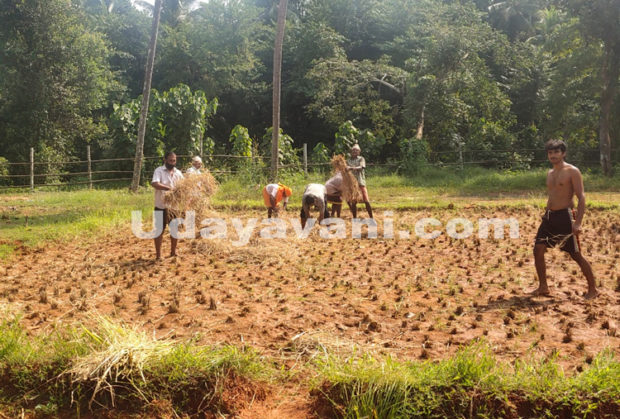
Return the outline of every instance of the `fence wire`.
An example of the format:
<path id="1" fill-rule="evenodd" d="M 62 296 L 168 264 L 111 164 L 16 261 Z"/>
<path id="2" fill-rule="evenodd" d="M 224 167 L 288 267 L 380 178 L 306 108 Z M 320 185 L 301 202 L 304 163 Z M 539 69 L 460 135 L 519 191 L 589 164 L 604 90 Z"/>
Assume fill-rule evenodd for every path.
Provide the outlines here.
<path id="1" fill-rule="evenodd" d="M 92 159 L 87 155 L 87 160 L 43 161 L 15 162 L 4 162 L 0 168 L 0 189 L 19 189 L 45 187 L 70 187 L 74 185 L 87 185 L 91 187 L 95 184 L 123 182 L 128 185 L 132 178 L 126 176 L 133 173 L 134 157 L 127 157 Z M 477 165 L 481 166 L 507 169 L 514 168 L 543 167 L 547 162 L 545 149 L 525 148 L 523 149 L 489 150 L 450 150 L 430 152 L 427 161 L 416 163 L 419 167 L 436 167 L 463 168 Z M 266 176 L 269 171 L 269 156 L 246 156 L 222 154 L 203 155 L 203 161 L 212 174 L 220 177 L 245 173 L 261 173 Z M 312 162 L 306 154 L 301 162 L 289 164 L 281 164 L 277 167 L 283 170 L 295 170 L 306 174 L 309 168 L 320 171 L 330 166 L 330 162 Z M 576 164 L 591 167 L 599 165 L 598 150 L 579 151 L 577 158 L 569 161 Z M 162 157 L 158 156 L 144 156 L 141 174 L 142 184 L 147 183 Z M 404 161 L 395 160 L 386 162 L 366 164 L 370 168 L 392 168 L 398 170 L 404 166 Z M 176 155 L 181 167 L 189 167 L 193 155 Z M 522 160 L 511 160 L 510 155 L 520 154 Z M 476 155 L 485 157 L 476 159 Z"/>

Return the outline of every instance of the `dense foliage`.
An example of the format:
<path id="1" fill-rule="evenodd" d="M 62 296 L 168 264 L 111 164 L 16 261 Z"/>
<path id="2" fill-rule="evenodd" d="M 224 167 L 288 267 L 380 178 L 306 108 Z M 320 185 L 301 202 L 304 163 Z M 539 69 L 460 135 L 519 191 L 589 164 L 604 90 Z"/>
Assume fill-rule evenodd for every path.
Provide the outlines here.
<path id="1" fill-rule="evenodd" d="M 398 160 L 408 172 L 424 161 L 458 164 L 463 159 L 494 167 L 528 167 L 542 158 L 538 151 L 547 137 L 562 137 L 569 142 L 573 159 L 594 167 L 599 160 L 599 148 L 610 147 L 612 163 L 617 162 L 620 104 L 617 85 L 620 72 L 620 0 L 459 0 L 290 0 L 283 51 L 281 124 L 285 149 L 280 160 L 295 163 L 302 143 L 308 143 L 310 156 L 322 161 L 357 140 L 371 162 Z M 88 143 L 95 157 L 132 157 L 151 20 L 148 2 L 124 0 L 6 0 L 0 3 L 0 155 L 10 161 L 27 161 L 30 147 L 34 147 L 39 158 L 51 161 L 82 159 Z M 207 2 L 165 0 L 153 79 L 154 94 L 144 154 L 160 155 L 166 147 L 190 154 L 199 152 L 200 139 L 204 138 L 203 151 L 249 153 L 253 143 L 260 154 L 269 153 L 263 137 L 271 125 L 271 88 L 273 47 L 277 0 L 211 0 Z"/>

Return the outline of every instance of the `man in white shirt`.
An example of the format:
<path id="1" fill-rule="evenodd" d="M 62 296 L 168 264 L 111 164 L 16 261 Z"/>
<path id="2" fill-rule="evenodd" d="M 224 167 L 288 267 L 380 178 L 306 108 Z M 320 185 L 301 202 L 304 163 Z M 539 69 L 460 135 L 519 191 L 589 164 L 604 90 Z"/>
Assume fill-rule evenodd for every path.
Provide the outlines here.
<path id="1" fill-rule="evenodd" d="M 302 207 L 300 215 L 302 228 L 304 228 L 307 220 L 310 214 L 310 209 L 314 206 L 318 211 L 318 220 L 319 224 L 324 218 L 329 218 L 329 214 L 327 211 L 326 187 L 321 184 L 313 184 L 308 184 L 302 197 Z"/>
<path id="2" fill-rule="evenodd" d="M 166 226 L 171 220 L 169 209 L 164 201 L 164 193 L 173 189 L 177 181 L 183 178 L 183 174 L 175 167 L 176 163 L 176 154 L 173 152 L 166 152 L 164 156 L 164 165 L 157 168 L 154 173 L 151 185 L 155 188 L 155 209 L 156 215 L 160 215 L 156 212 L 159 211 L 163 215 L 164 227 L 160 235 L 154 239 L 157 260 L 161 259 L 161 247 L 163 239 L 163 232 Z M 171 250 L 170 257 L 176 256 L 177 239 L 171 236 Z"/>
<path id="3" fill-rule="evenodd" d="M 268 218 L 271 218 L 273 214 L 277 218 L 279 211 L 279 202 L 283 202 L 283 209 L 286 210 L 289 198 L 292 194 L 292 189 L 280 183 L 276 184 L 269 184 L 264 187 L 262 191 L 265 205 L 268 209 Z"/>
<path id="4" fill-rule="evenodd" d="M 202 166 L 202 159 L 198 156 L 194 156 L 192 159 L 192 166 L 187 169 L 186 173 L 189 174 L 202 174 L 201 168 Z"/>

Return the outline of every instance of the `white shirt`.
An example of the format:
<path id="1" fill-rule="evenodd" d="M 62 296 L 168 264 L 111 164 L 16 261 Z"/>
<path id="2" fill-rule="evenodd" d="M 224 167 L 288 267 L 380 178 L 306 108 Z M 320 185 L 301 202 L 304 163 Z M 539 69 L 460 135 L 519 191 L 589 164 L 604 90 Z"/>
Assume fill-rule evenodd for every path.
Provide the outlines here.
<path id="1" fill-rule="evenodd" d="M 172 174 L 167 170 L 165 166 L 159 166 L 154 172 L 152 182 L 158 182 L 164 185 L 171 186 L 169 187 L 174 188 L 176 182 L 184 177 L 181 171 L 174 167 Z M 155 189 L 155 207 L 163 209 L 167 207 L 164 202 L 164 190 Z"/>
<path id="2" fill-rule="evenodd" d="M 325 185 L 326 191 L 328 195 L 339 195 L 342 191 L 342 174 L 339 172 L 328 180 Z"/>
<path id="3" fill-rule="evenodd" d="M 274 199 L 276 198 L 279 187 L 279 185 L 277 184 L 267 184 L 265 188 L 268 194 L 274 197 Z M 283 195 L 283 199 L 282 199 L 284 203 L 288 203 L 289 197 Z"/>
<path id="4" fill-rule="evenodd" d="M 186 170 L 187 175 L 188 174 L 202 174 L 201 169 L 198 169 L 192 166 Z"/>
<path id="5" fill-rule="evenodd" d="M 307 185 L 307 186 L 304 192 L 303 196 L 311 196 L 320 200 L 321 200 L 325 199 L 326 193 L 326 188 L 324 185 L 320 184 L 313 184 L 315 183 Z"/>

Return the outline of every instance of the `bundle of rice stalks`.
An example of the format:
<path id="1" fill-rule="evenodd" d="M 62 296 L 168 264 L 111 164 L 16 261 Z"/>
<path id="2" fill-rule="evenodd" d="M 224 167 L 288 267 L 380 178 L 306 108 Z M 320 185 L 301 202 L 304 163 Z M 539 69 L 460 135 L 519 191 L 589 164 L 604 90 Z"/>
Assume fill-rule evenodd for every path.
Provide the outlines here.
<path id="1" fill-rule="evenodd" d="M 94 385 L 94 389 L 89 404 L 90 408 L 98 393 L 107 389 L 113 406 L 115 406 L 115 387 L 121 386 L 125 387 L 130 386 L 138 397 L 143 398 L 146 402 L 150 401 L 142 393 L 140 389 L 140 383 L 146 383 L 144 372 L 145 366 L 154 364 L 173 350 L 173 343 L 169 341 L 161 341 L 151 338 L 145 333 L 114 323 L 110 320 L 103 317 L 97 320 L 98 326 L 96 331 L 83 328 L 85 333 L 79 339 L 85 347 L 85 354 L 75 359 L 71 367 L 66 373 L 70 375 L 75 383 Z"/>
<path id="2" fill-rule="evenodd" d="M 198 220 L 207 216 L 210 206 L 210 198 L 217 190 L 218 186 L 217 182 L 210 172 L 205 171 L 205 173 L 189 175 L 177 182 L 173 190 L 165 193 L 164 197 L 164 201 L 169 208 L 173 217 L 182 217 L 184 212 L 190 210 L 195 211 Z"/>
<path id="3" fill-rule="evenodd" d="M 363 200 L 357 180 L 353 174 L 346 169 L 347 164 L 343 155 L 336 155 L 332 157 L 331 162 L 334 174 L 340 172 L 343 178 L 342 187 L 342 196 L 344 201 L 352 203 L 363 202 Z"/>

